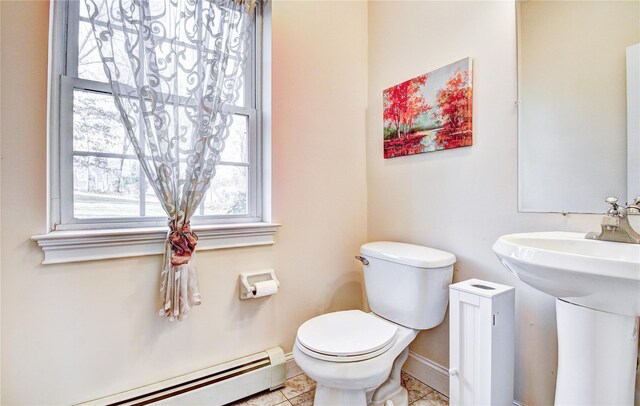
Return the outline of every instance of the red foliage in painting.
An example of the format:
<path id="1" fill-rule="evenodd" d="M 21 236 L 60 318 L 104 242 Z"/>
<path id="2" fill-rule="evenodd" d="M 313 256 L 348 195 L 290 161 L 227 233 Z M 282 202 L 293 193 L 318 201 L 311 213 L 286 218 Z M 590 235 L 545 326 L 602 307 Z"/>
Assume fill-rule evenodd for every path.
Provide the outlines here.
<path id="1" fill-rule="evenodd" d="M 426 74 L 387 89 L 384 92 L 384 106 L 383 117 L 384 121 L 391 123 L 391 127 L 395 127 L 395 136 L 402 139 L 410 134 L 413 124 L 414 119 L 433 108 L 427 104 L 420 92 L 420 88 L 426 83 L 428 76 Z"/>
<path id="2" fill-rule="evenodd" d="M 402 156 L 420 153 L 424 151 L 421 142 L 424 136 L 423 134 L 416 134 L 414 135 L 410 135 L 403 138 L 398 137 L 385 140 L 384 143 L 384 157 L 385 159 Z"/>
<path id="3" fill-rule="evenodd" d="M 442 129 L 438 134 L 438 142 L 448 149 L 472 145 L 472 89 L 468 84 L 469 72 L 458 70 L 448 81 L 444 89 L 440 90 L 437 95 L 437 101 L 443 123 Z"/>

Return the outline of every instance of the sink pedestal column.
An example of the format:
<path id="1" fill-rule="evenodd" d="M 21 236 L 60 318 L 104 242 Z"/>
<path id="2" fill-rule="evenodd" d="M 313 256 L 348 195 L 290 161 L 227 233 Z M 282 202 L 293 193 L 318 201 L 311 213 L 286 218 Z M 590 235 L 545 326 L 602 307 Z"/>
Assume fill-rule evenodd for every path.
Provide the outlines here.
<path id="1" fill-rule="evenodd" d="M 558 328 L 558 368 L 555 398 L 555 405 L 633 405 L 638 347 L 638 318 L 631 316 L 619 315 L 591 309 L 556 299 L 557 324 Z"/>

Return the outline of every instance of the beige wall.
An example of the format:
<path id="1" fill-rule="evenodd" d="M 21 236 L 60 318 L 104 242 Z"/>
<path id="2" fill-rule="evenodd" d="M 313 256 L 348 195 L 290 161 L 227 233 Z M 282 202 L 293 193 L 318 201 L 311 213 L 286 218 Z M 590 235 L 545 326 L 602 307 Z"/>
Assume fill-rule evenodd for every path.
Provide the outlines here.
<path id="1" fill-rule="evenodd" d="M 520 283 L 501 266 L 491 250 L 492 243 L 502 234 L 527 231 L 562 230 L 585 231 L 598 229 L 600 216 L 517 213 L 516 150 L 516 32 L 514 3 L 498 1 L 448 2 L 412 2 L 391 1 L 369 3 L 369 97 L 367 121 L 368 240 L 387 239 L 428 245 L 455 253 L 458 259 L 455 281 L 475 277 L 516 286 L 516 398 L 528 405 L 548 405 L 553 403 L 555 381 L 557 344 L 555 326 L 554 300 Z M 382 92 L 385 88 L 468 56 L 473 57 L 474 103 L 474 143 L 473 147 L 384 160 L 382 154 Z M 411 347 L 416 352 L 443 365 L 448 365 L 448 326 L 445 322 L 441 327 L 421 333 Z"/>
<path id="2" fill-rule="evenodd" d="M 155 316 L 160 258 L 156 256 L 53 266 L 40 266 L 42 254 L 29 237 L 44 231 L 46 198 L 45 169 L 46 62 L 48 6 L 46 2 L 1 2 L 2 199 L 1 216 L 2 404 L 74 403 L 201 368 L 276 345 L 290 351 L 297 326 L 309 317 L 331 310 L 361 306 L 360 270 L 352 257 L 364 240 L 388 239 L 423 244 L 451 251 L 459 258 L 455 280 L 477 277 L 517 286 L 517 334 L 516 398 L 530 405 L 552 404 L 555 378 L 556 348 L 554 300 L 521 284 L 501 267 L 490 248 L 499 235 L 517 231 L 598 229 L 599 216 L 518 213 L 516 199 L 516 69 L 514 4 L 510 2 L 335 2 L 285 2 L 273 1 L 273 218 L 283 224 L 275 246 L 203 252 L 198 258 L 204 303 L 185 322 L 170 324 Z M 386 160 L 382 158 L 382 89 L 467 56 L 474 59 L 474 147 Z M 239 303 L 237 296 L 237 273 L 274 266 L 282 283 L 281 293 L 271 298 Z M 420 334 L 411 349 L 441 364 L 448 365 L 448 324 Z"/>
<path id="3" fill-rule="evenodd" d="M 282 223 L 275 246 L 202 252 L 197 257 L 204 305 L 194 309 L 187 321 L 171 324 L 157 316 L 160 256 L 48 266 L 40 265 L 43 253 L 28 237 L 45 232 L 46 188 L 46 106 L 48 3 L 37 1 L 2 2 L 1 38 L 2 224 L 2 333 L 2 404 L 65 404 L 76 403 L 195 370 L 278 345 L 290 352 L 297 327 L 306 319 L 330 310 L 362 306 L 359 266 L 352 258 L 366 238 L 365 136 L 367 3 L 275 2 L 273 8 L 273 220 Z M 238 272 L 274 267 L 282 284 L 280 293 L 270 298 L 239 302 L 237 290 Z"/>

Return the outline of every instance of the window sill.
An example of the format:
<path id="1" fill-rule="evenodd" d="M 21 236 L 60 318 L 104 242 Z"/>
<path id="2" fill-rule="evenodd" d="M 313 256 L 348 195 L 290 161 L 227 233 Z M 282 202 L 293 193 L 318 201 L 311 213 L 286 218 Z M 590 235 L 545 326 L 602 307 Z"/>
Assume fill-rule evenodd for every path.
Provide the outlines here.
<path id="1" fill-rule="evenodd" d="M 141 228 L 89 230 L 55 231 L 46 234 L 33 236 L 32 240 L 37 242 L 44 252 L 43 264 L 49 264 L 97 260 L 114 258 L 131 257 L 160 254 L 164 253 L 164 243 L 167 233 L 167 227 L 149 227 Z M 199 237 L 197 251 L 265 245 L 270 245 L 274 243 L 274 235 L 280 225 L 273 223 L 239 223 L 235 224 L 197 225 L 192 227 Z"/>

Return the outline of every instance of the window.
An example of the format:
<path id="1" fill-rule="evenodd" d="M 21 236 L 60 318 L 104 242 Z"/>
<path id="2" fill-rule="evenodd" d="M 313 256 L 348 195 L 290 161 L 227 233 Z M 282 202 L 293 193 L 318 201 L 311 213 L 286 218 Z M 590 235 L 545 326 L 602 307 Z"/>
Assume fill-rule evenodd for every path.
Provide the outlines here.
<path id="1" fill-rule="evenodd" d="M 49 233 L 32 237 L 44 251 L 43 264 L 82 261 L 163 253 L 168 222 L 154 193 L 150 190 L 119 119 L 90 28 L 83 0 L 51 1 L 52 23 L 50 36 L 48 161 Z M 199 236 L 198 251 L 213 249 L 273 244 L 278 225 L 269 222 L 269 189 L 262 186 L 270 184 L 269 158 L 262 151 L 269 151 L 268 127 L 262 128 L 262 113 L 271 106 L 261 103 L 263 90 L 268 96 L 270 83 L 261 79 L 270 77 L 270 2 L 253 20 L 256 26 L 241 96 L 235 106 L 227 106 L 233 113 L 233 126 L 211 187 L 197 214 L 192 217 L 192 228 Z M 184 46 L 184 55 L 189 55 L 189 48 Z"/>
<path id="2" fill-rule="evenodd" d="M 123 127 L 112 97 L 84 2 L 74 0 L 62 3 L 54 19 L 58 33 L 56 53 L 65 55 L 53 68 L 53 79 L 59 81 L 58 100 L 52 99 L 52 114 L 58 117 L 52 120 L 51 133 L 58 150 L 57 165 L 51 169 L 56 178 L 51 180 L 55 198 L 52 202 L 51 225 L 54 230 L 138 227 L 166 225 L 166 217 L 155 194 L 147 184 L 144 174 Z M 229 107 L 234 114 L 232 127 L 210 188 L 192 220 L 192 224 L 209 224 L 255 222 L 262 220 L 260 113 L 260 30 L 256 28 L 241 93 L 236 106 Z M 195 51 L 185 43 L 176 45 L 182 47 L 186 58 L 195 57 Z M 259 18 L 253 18 L 254 25 L 261 22 Z"/>

